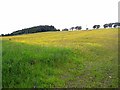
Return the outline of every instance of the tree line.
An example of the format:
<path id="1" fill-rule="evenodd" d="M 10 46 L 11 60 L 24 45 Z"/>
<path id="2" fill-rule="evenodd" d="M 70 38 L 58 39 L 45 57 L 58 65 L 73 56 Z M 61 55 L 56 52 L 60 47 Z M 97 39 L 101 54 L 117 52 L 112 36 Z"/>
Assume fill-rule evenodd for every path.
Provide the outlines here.
<path id="1" fill-rule="evenodd" d="M 82 28 L 82 26 L 78 26 L 74 27 L 71 27 L 70 30 L 81 30 Z M 70 29 L 64 28 L 66 29 L 62 29 L 62 31 L 68 31 Z"/>
<path id="2" fill-rule="evenodd" d="M 115 28 L 120 27 L 120 23 L 118 22 L 114 23 L 112 23 L 104 24 L 103 27 L 106 28 Z M 100 27 L 100 25 L 95 25 L 94 24 L 93 29 L 99 29 Z"/>
<path id="3" fill-rule="evenodd" d="M 120 27 L 120 23 L 118 22 L 114 23 L 111 23 L 105 24 L 104 23 L 103 28 L 115 28 Z M 71 27 L 70 30 L 80 30 L 82 29 L 82 26 L 78 26 L 74 27 Z M 93 25 L 93 29 L 98 29 L 102 26 L 99 25 Z M 61 31 L 68 31 L 69 29 L 66 28 Z M 86 29 L 87 30 L 88 30 L 87 26 Z"/>
<path id="4" fill-rule="evenodd" d="M 51 25 L 52 26 L 46 25 L 39 25 L 41 26 L 37 26 L 28 28 L 23 28 L 25 29 L 15 31 L 9 34 L 1 34 L 1 36 L 11 36 L 18 35 L 27 34 L 41 32 L 54 31 L 60 31 L 60 30 L 55 28 L 55 27 Z"/>
<path id="5" fill-rule="evenodd" d="M 36 33 L 41 32 L 54 31 L 60 31 L 60 29 L 56 29 L 55 27 L 51 25 L 52 26 L 46 25 L 39 25 L 41 26 L 36 26 L 28 28 L 23 28 L 25 29 L 15 31 L 9 34 L 1 34 L 0 36 L 9 36 L 20 35 L 25 34 Z M 120 23 L 118 22 L 114 23 L 112 23 L 104 24 L 103 27 L 106 28 L 115 28 L 120 27 Z M 70 30 L 81 30 L 82 28 L 82 26 L 74 26 L 76 27 L 71 27 Z M 102 26 L 99 25 L 93 25 L 93 29 L 98 29 Z M 64 28 L 66 29 L 62 29 L 62 31 L 67 31 L 70 29 Z M 88 28 L 85 29 L 88 30 Z"/>

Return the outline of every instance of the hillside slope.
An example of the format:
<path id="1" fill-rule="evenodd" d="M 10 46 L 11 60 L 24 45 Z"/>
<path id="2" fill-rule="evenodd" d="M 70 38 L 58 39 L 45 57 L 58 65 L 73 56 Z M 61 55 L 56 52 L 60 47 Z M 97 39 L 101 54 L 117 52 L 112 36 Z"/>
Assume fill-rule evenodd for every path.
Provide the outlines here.
<path id="1" fill-rule="evenodd" d="M 118 87 L 118 29 L 100 29 L 102 30 L 82 31 L 72 31 L 66 32 L 68 31 L 60 32 L 48 32 L 17 36 L 7 37 L 3 37 L 3 48 L 2 52 L 3 56 L 3 75 L 4 73 L 3 80 L 3 87 L 27 87 L 31 88 L 35 86 L 44 88 L 45 87 L 78 87 L 80 88 L 85 87 L 87 88 L 92 87 L 90 88 L 99 87 Z"/>

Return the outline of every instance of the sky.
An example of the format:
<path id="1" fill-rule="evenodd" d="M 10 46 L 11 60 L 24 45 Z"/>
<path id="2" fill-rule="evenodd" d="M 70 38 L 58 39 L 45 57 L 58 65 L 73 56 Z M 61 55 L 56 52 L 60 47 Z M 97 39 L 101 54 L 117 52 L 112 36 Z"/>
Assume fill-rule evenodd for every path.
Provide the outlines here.
<path id="1" fill-rule="evenodd" d="M 83 29 L 87 28 L 85 27 L 91 28 L 96 24 L 102 25 L 106 23 L 117 22 L 118 20 L 118 4 L 119 0 L 1 0 L 0 3 L 0 34 L 5 34 L 10 33 L 17 30 L 21 30 L 21 29 L 35 26 L 42 25 L 52 25 L 59 29 L 69 28 L 73 26 L 82 26 Z"/>

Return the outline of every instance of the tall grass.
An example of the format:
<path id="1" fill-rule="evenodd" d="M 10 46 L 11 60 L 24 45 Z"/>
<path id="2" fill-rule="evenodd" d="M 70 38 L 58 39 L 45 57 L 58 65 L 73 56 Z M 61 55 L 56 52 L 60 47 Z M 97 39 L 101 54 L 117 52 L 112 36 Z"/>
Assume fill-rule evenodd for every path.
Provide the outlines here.
<path id="1" fill-rule="evenodd" d="M 33 87 L 36 82 L 39 87 L 53 87 L 57 85 L 58 87 L 61 86 L 62 83 L 60 82 L 64 82 L 58 77 L 55 76 L 59 76 L 61 72 L 62 72 L 60 68 L 66 64 L 66 63 L 71 61 L 72 59 L 72 54 L 73 54 L 71 50 L 66 48 L 61 48 L 49 47 L 30 45 L 20 43 L 16 43 L 7 41 L 3 41 L 3 52 L 2 50 L 3 56 L 3 87 Z M 57 82 L 59 83 L 56 83 Z M 50 85 L 52 86 L 49 86 Z"/>
<path id="2" fill-rule="evenodd" d="M 2 65 L 3 63 L 3 87 L 21 87 L 25 88 L 26 87 L 30 88 L 35 86 L 43 88 L 48 87 L 46 88 L 61 87 L 73 87 L 84 88 L 82 87 L 89 88 L 103 87 L 105 88 L 114 87 L 118 87 L 118 30 L 116 29 L 109 29 L 107 30 L 83 31 L 65 32 L 50 32 L 34 34 L 9 37 L 4 37 L 3 40 L 3 48 L 2 52 L 3 56 L 2 61 L 3 59 Z M 11 38 L 11 40 L 8 39 Z"/>

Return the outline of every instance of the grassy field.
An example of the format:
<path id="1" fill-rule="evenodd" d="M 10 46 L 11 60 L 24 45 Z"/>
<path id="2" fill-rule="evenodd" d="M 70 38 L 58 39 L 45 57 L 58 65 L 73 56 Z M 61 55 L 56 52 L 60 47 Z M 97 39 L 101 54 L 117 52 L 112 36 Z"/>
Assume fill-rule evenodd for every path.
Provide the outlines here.
<path id="1" fill-rule="evenodd" d="M 2 66 L 3 74 L 2 81 L 3 87 L 11 87 L 32 88 L 35 86 L 42 88 L 55 88 L 53 87 L 59 88 L 63 87 L 68 88 L 72 88 L 76 87 L 81 88 L 90 88 L 107 87 L 105 88 L 112 87 L 118 87 L 118 29 L 99 29 L 101 30 L 83 31 L 74 31 L 52 32 L 48 32 L 32 34 L 16 36 L 8 37 L 3 37 L 2 39 L 2 43 L 3 47 L 2 48 Z"/>

